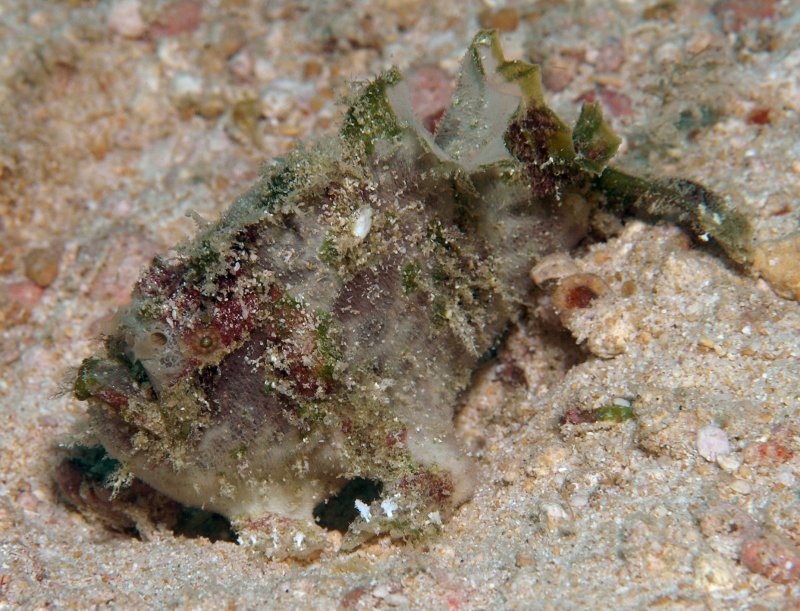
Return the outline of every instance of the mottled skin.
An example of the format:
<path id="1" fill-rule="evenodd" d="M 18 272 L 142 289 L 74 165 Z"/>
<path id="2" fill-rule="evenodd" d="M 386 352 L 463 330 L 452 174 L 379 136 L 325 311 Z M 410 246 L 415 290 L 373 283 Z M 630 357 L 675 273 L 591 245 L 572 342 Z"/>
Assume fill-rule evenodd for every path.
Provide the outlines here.
<path id="1" fill-rule="evenodd" d="M 504 60 L 494 33 L 479 33 L 466 57 L 454 102 L 433 138 L 410 113 L 402 80 L 394 70 L 366 86 L 348 113 L 340 136 L 269 167 L 262 180 L 215 224 L 203 230 L 173 261 L 156 260 L 142 276 L 101 357 L 85 360 L 76 383 L 76 396 L 89 400 L 93 428 L 102 445 L 140 479 L 182 503 L 211 509 L 229 517 L 244 538 L 276 555 L 312 553 L 323 545 L 322 530 L 313 524 L 312 509 L 357 476 L 382 483 L 381 498 L 349 527 L 344 543 L 351 546 L 379 532 L 407 538 L 437 525 L 471 494 L 470 462 L 461 454 L 453 437 L 453 409 L 483 354 L 492 348 L 517 316 L 529 290 L 530 262 L 550 252 L 572 248 L 588 231 L 590 215 L 598 200 L 591 190 L 619 142 L 603 122 L 597 107 L 586 107 L 574 134 L 542 102 L 537 66 Z M 379 504 L 389 499 L 396 508 L 385 510 Z"/>

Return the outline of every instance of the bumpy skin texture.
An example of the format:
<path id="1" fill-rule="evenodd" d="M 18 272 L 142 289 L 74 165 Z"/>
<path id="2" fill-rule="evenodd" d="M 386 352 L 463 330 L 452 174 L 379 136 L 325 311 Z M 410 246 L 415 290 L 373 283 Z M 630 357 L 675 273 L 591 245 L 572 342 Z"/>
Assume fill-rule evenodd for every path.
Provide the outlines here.
<path id="1" fill-rule="evenodd" d="M 590 213 L 603 200 L 600 178 L 619 143 L 594 105 L 585 107 L 573 133 L 543 103 L 538 66 L 504 60 L 495 32 L 480 32 L 467 53 L 452 106 L 432 137 L 411 113 L 406 86 L 395 70 L 368 84 L 352 104 L 339 137 L 269 166 L 261 182 L 236 202 L 218 223 L 205 229 L 171 261 L 156 260 L 139 281 L 104 354 L 84 361 L 74 387 L 77 397 L 88 400 L 94 432 L 107 451 L 135 475 L 179 502 L 216 511 L 230 518 L 243 539 L 276 556 L 311 554 L 325 545 L 323 531 L 313 522 L 312 509 L 357 477 L 381 483 L 380 496 L 349 525 L 343 544 L 348 548 L 378 533 L 407 538 L 434 528 L 471 494 L 470 462 L 460 453 L 453 436 L 453 409 L 482 355 L 494 347 L 518 314 L 530 288 L 528 270 L 537 257 L 573 247 L 588 231 Z"/>

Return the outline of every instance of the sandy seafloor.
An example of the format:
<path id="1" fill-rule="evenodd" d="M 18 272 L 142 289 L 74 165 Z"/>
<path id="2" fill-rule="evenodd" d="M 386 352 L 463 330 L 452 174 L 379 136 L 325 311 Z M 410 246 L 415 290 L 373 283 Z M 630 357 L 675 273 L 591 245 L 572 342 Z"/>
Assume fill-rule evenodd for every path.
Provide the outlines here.
<path id="1" fill-rule="evenodd" d="M 60 501 L 52 480 L 56 444 L 70 440 L 81 427 L 85 406 L 62 391 L 69 370 L 98 348 L 98 338 L 147 260 L 193 233 L 189 210 L 212 220 L 256 179 L 261 162 L 290 150 L 298 140 L 334 130 L 353 79 L 366 78 L 394 64 L 412 72 L 434 105 L 480 23 L 501 26 L 507 54 L 543 62 L 549 103 L 571 123 L 589 92 L 602 101 L 613 125 L 625 140 L 616 163 L 632 171 L 693 178 L 716 190 L 753 219 L 759 242 L 797 231 L 800 218 L 800 3 L 629 0 L 510 2 L 396 0 L 135 2 L 131 13 L 100 0 L 0 0 L 0 607 L 383 608 L 796 608 L 800 600 L 800 303 L 777 296 L 766 283 L 691 243 L 678 228 L 629 221 L 618 236 L 575 253 L 575 266 L 603 277 L 609 291 L 568 323 L 573 335 L 545 333 L 529 321 L 475 385 L 457 419 L 460 439 L 475 459 L 477 491 L 435 538 L 409 546 L 381 539 L 351 553 L 327 555 L 309 564 L 267 561 L 232 543 L 183 538 L 152 525 L 144 540 L 115 533 Z M 559 424 L 567 409 L 592 410 L 618 397 L 634 399 L 634 418 L 623 423 Z M 714 459 L 702 433 L 722 436 L 722 455 Z"/>

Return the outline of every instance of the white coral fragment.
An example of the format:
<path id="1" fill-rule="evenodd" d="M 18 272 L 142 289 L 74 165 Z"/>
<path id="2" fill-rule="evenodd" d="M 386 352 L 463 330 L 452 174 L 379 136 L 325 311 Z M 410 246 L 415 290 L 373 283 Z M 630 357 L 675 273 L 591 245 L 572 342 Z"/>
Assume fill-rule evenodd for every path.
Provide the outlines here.
<path id="1" fill-rule="evenodd" d="M 385 499 L 380 503 L 381 508 L 388 519 L 392 519 L 394 515 L 398 508 L 397 503 L 392 499 Z"/>
<path id="2" fill-rule="evenodd" d="M 365 503 L 359 499 L 356 499 L 354 504 L 360 516 L 365 522 L 369 523 L 371 520 L 371 512 L 369 506 Z"/>
<path id="3" fill-rule="evenodd" d="M 351 231 L 352 235 L 359 241 L 363 240 L 368 234 L 372 225 L 373 211 L 371 207 L 367 206 L 361 209 L 360 209 L 354 221 Z"/>

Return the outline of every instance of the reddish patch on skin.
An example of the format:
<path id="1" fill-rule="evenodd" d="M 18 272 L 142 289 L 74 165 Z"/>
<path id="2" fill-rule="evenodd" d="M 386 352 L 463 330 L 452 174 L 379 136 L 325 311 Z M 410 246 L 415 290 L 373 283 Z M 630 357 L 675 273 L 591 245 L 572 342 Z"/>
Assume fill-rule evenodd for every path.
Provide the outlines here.
<path id="1" fill-rule="evenodd" d="M 388 433 L 385 438 L 385 442 L 388 447 L 393 447 L 397 446 L 400 448 L 406 448 L 407 442 L 408 432 L 406 428 L 401 430 Z"/>
<path id="2" fill-rule="evenodd" d="M 534 107 L 529 109 L 525 116 L 512 123 L 506 133 L 506 138 L 509 148 L 513 155 L 525 165 L 528 172 L 531 190 L 534 197 L 541 198 L 554 194 L 557 189 L 558 180 L 563 173 L 565 179 L 569 178 L 566 172 L 551 162 L 550 141 L 560 128 L 558 119 L 548 110 Z"/>
<path id="3" fill-rule="evenodd" d="M 447 503 L 452 496 L 454 486 L 451 480 L 444 476 L 433 473 L 425 469 L 420 469 L 417 473 L 404 475 L 400 483 L 399 488 L 403 490 L 415 489 L 428 498 L 429 498 L 439 505 Z"/>
<path id="4" fill-rule="evenodd" d="M 102 387 L 92 392 L 92 396 L 104 402 L 117 410 L 121 410 L 128 406 L 128 398 L 126 394 L 121 391 L 108 387 Z"/>
<path id="5" fill-rule="evenodd" d="M 444 117 L 446 110 L 444 108 L 439 111 L 424 118 L 423 123 L 424 127 L 432 134 L 435 134 L 441 121 Z"/>
<path id="6" fill-rule="evenodd" d="M 754 109 L 749 112 L 746 118 L 747 123 L 753 125 L 765 125 L 770 123 L 770 108 L 764 108 L 760 107 Z"/>
<path id="7" fill-rule="evenodd" d="M 137 282 L 135 291 L 142 295 L 150 297 L 163 296 L 173 295 L 178 288 L 183 278 L 185 271 L 185 265 L 181 264 L 167 264 L 158 259 L 155 259 L 143 277 Z"/>
<path id="8" fill-rule="evenodd" d="M 259 306 L 259 296 L 253 293 L 248 292 L 238 297 L 217 301 L 212 309 L 211 325 L 219 334 L 221 340 L 226 346 L 243 338 L 253 327 L 255 323 L 255 318 L 254 314 Z"/>
<path id="9" fill-rule="evenodd" d="M 202 295 L 197 289 L 184 285 L 170 295 L 164 295 L 173 305 L 172 309 L 183 315 L 190 312 L 194 312 L 198 311 L 202 302 Z"/>
<path id="10" fill-rule="evenodd" d="M 267 297 L 272 308 L 263 328 L 269 342 L 279 350 L 286 365 L 284 369 L 274 370 L 291 383 L 297 393 L 306 398 L 313 398 L 322 390 L 326 395 L 335 389 L 335 381 L 327 378 L 325 374 L 325 364 L 320 358 L 317 344 L 315 322 L 306 312 L 290 303 L 280 303 L 284 293 L 277 285 L 271 285 L 267 291 Z"/>
<path id="11" fill-rule="evenodd" d="M 256 293 L 246 292 L 241 296 L 215 300 L 206 306 L 210 311 L 207 321 L 201 321 L 189 316 L 190 324 L 181 327 L 183 339 L 193 353 L 209 354 L 243 339 L 255 327 L 256 319 L 254 314 L 260 306 L 260 298 Z M 175 310 L 180 313 L 200 312 L 204 299 L 197 289 L 183 286 L 181 291 L 172 298 Z"/>
<path id="12" fill-rule="evenodd" d="M 567 313 L 574 310 L 588 308 L 597 297 L 602 296 L 607 290 L 605 283 L 597 275 L 580 273 L 563 278 L 555 290 L 552 297 L 554 306 L 562 313 Z"/>
<path id="13" fill-rule="evenodd" d="M 566 306 L 571 309 L 582 308 L 587 308 L 597 296 L 589 287 L 583 286 L 578 286 L 567 291 L 566 298 Z"/>
<path id="14" fill-rule="evenodd" d="M 281 298 L 283 294 L 280 290 L 276 284 L 271 284 L 267 292 L 267 295 L 271 304 L 275 303 Z"/>
<path id="15" fill-rule="evenodd" d="M 295 390 L 302 396 L 309 399 L 315 397 L 319 388 L 324 388 L 327 393 L 332 389 L 320 379 L 317 370 L 308 367 L 302 364 L 296 364 L 290 368 L 287 376 L 293 383 Z"/>

